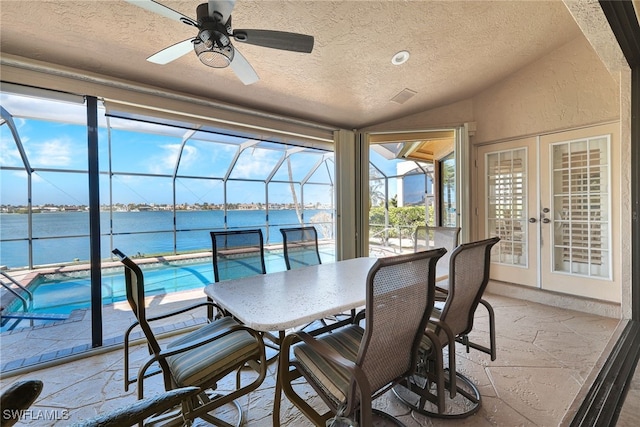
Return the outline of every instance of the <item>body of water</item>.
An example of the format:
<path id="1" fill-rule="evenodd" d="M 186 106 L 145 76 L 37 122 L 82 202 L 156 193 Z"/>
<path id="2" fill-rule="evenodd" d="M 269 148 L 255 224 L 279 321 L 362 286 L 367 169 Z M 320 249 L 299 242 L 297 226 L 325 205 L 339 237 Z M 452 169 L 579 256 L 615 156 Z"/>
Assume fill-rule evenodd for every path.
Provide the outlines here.
<path id="1" fill-rule="evenodd" d="M 295 210 L 271 210 L 268 217 L 265 210 L 239 210 L 227 211 L 226 219 L 223 210 L 206 211 L 178 211 L 175 218 L 177 233 L 173 232 L 174 214 L 170 211 L 154 211 L 101 213 L 101 255 L 104 260 L 110 258 L 112 248 L 117 248 L 130 255 L 142 255 L 171 254 L 176 249 L 178 253 L 211 250 L 210 231 L 224 229 L 226 224 L 229 229 L 262 228 L 266 245 L 282 243 L 282 237 L 279 228 L 300 226 Z M 84 262 L 89 261 L 89 212 L 52 212 L 34 214 L 32 226 L 33 244 L 33 262 L 35 266 L 61 263 Z M 28 216 L 24 214 L 11 214 L 1 213 L 0 218 L 0 265 L 15 268 L 28 266 L 29 243 L 26 239 L 28 235 Z M 332 238 L 332 219 L 330 210 L 304 210 L 304 224 L 314 222 L 321 238 Z"/>

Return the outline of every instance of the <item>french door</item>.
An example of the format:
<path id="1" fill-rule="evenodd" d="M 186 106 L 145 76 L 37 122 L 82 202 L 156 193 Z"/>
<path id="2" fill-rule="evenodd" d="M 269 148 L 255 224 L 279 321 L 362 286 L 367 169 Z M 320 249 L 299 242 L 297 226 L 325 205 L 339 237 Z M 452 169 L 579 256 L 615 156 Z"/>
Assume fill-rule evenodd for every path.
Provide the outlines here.
<path id="1" fill-rule="evenodd" d="M 612 301 L 620 301 L 620 256 L 616 252 L 620 242 L 619 205 L 619 180 L 615 165 L 619 164 L 617 123 L 570 131 L 521 139 L 479 147 L 478 152 L 478 177 L 480 221 L 479 232 L 482 237 L 498 236 L 501 240 L 493 249 L 491 272 L 492 279 L 581 296 Z"/>

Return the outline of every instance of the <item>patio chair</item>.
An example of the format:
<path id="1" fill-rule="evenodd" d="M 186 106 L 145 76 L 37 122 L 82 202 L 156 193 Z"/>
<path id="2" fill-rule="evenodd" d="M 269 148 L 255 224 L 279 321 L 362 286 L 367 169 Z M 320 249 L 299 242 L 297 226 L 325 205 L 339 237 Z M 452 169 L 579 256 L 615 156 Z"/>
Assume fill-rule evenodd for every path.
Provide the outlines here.
<path id="1" fill-rule="evenodd" d="M 266 270 L 264 254 L 264 242 L 262 229 L 249 229 L 247 230 L 234 230 L 214 231 L 210 232 L 212 243 L 212 258 L 215 283 L 225 280 L 251 276 L 259 274 L 266 274 Z M 268 332 L 263 334 L 273 343 L 266 343 L 269 347 L 277 350 L 281 334 L 277 332 Z M 230 315 L 226 311 L 218 314 L 226 315 Z M 278 354 L 270 355 L 270 361 Z M 208 301 L 212 301 L 208 296 Z"/>
<path id="2" fill-rule="evenodd" d="M 449 275 L 451 253 L 458 246 L 458 242 L 460 227 L 445 227 L 417 226 L 414 236 L 414 251 L 443 247 L 448 251 L 439 262 L 437 270 L 437 277 L 443 277 Z M 488 301 L 481 299 L 480 304 L 484 306 L 488 313 L 489 319 L 489 347 L 470 341 L 467 335 L 455 338 L 460 342 L 464 344 L 469 352 L 469 348 L 473 348 L 484 352 L 490 355 L 492 361 L 496 359 L 495 334 L 495 325 L 494 310 Z M 437 281 L 436 288 L 437 292 L 436 296 L 436 300 L 444 301 L 448 287 L 448 279 Z M 441 309 L 437 303 L 434 309 L 437 311 Z"/>
<path id="3" fill-rule="evenodd" d="M 458 245 L 459 239 L 460 227 L 441 227 L 421 225 L 416 227 L 414 234 L 414 252 L 442 247 L 446 249 L 447 253 L 440 259 L 438 267 L 438 272 L 437 276 L 447 275 L 450 256 L 453 251 Z"/>
<path id="4" fill-rule="evenodd" d="M 1 412 L 0 427 L 7 427 L 12 426 L 20 420 L 24 411 L 28 409 L 34 402 L 40 394 L 43 388 L 43 383 L 39 380 L 22 380 L 11 384 L 7 389 L 3 391 L 0 397 L 0 406 Z"/>
<path id="5" fill-rule="evenodd" d="M 144 379 L 157 373 L 162 373 L 166 391 L 186 387 L 198 387 L 203 391 L 183 404 L 181 416 L 188 420 L 202 418 L 215 425 L 230 425 L 209 413 L 225 404 L 234 403 L 239 412 L 237 425 L 242 424 L 242 411 L 236 399 L 256 389 L 264 380 L 266 373 L 265 349 L 262 336 L 252 329 L 240 324 L 231 317 L 227 316 L 217 319 L 181 336 L 162 348 L 152 330 L 150 322 L 167 318 L 210 303 L 201 303 L 176 311 L 159 316 L 147 318 L 145 304 L 144 281 L 143 273 L 139 266 L 116 248 L 113 253 L 120 258 L 125 267 L 125 282 L 127 299 L 137 320 L 133 325 L 141 328 L 146 339 L 151 357 L 140 367 L 136 380 L 138 387 L 138 399 L 144 399 Z M 237 375 L 235 389 L 226 394 L 214 394 L 218 381 L 233 372 Z M 257 376 L 250 384 L 241 387 L 240 371 L 246 367 L 252 369 Z M 125 365 L 125 390 L 128 385 L 128 365 Z M 152 365 L 159 366 L 160 371 L 148 371 Z M 125 345 L 125 354 L 129 353 Z"/>
<path id="6" fill-rule="evenodd" d="M 212 257 L 214 277 L 214 281 L 219 282 L 225 280 L 250 276 L 258 274 L 266 274 L 264 255 L 263 235 L 261 229 L 252 229 L 248 230 L 234 230 L 214 231 L 210 232 L 212 244 Z M 208 313 L 210 320 L 213 313 Z"/>
<path id="7" fill-rule="evenodd" d="M 301 267 L 321 264 L 318 246 L 317 230 L 312 226 L 304 226 L 306 227 L 284 228 L 280 229 L 283 239 L 283 243 L 284 257 L 287 270 L 289 270 Z"/>
<path id="8" fill-rule="evenodd" d="M 428 416 L 461 418 L 473 414 L 480 408 L 481 396 L 476 386 L 468 379 L 456 371 L 455 352 L 456 338 L 465 336 L 473 329 L 474 314 L 489 280 L 490 260 L 491 249 L 500 239 L 495 237 L 488 239 L 459 245 L 452 253 L 450 259 L 450 267 L 449 287 L 444 304 L 441 310 L 434 309 L 420 346 L 418 363 L 415 374 L 408 376 L 405 383 L 394 387 L 394 393 L 405 403 L 413 409 Z M 448 347 L 448 368 L 444 367 L 443 352 Z"/>
<path id="9" fill-rule="evenodd" d="M 318 240 L 316 228 L 312 226 L 304 226 L 306 227 L 283 228 L 280 229 L 283 239 L 283 246 L 285 263 L 288 270 L 314 265 L 321 264 L 321 260 L 318 247 Z M 318 331 L 322 331 L 329 329 L 327 321 L 335 323 L 339 321 L 339 317 L 353 319 L 355 316 L 355 309 L 348 313 L 341 313 L 319 320 L 323 326 Z M 301 328 L 306 329 L 314 323 L 312 323 Z M 335 326 L 339 327 L 340 323 Z"/>
<path id="10" fill-rule="evenodd" d="M 316 338 L 305 332 L 292 333 L 286 337 L 281 348 L 274 408 L 274 425 L 279 425 L 280 400 L 282 391 L 293 404 L 317 426 L 324 426 L 331 417 L 346 417 L 357 420 L 361 426 L 372 426 L 373 412 L 398 423 L 395 419 L 379 411 L 372 410 L 372 400 L 386 391 L 396 382 L 413 373 L 417 362 L 417 352 L 434 303 L 436 262 L 444 253 L 444 248 L 435 250 L 378 259 L 369 272 L 366 283 L 353 286 L 366 286 L 366 316 L 364 329 L 355 323 Z M 322 415 L 312 408 L 307 401 L 309 392 L 299 394 L 294 388 L 305 385 L 298 380 L 302 375 L 330 409 Z"/>

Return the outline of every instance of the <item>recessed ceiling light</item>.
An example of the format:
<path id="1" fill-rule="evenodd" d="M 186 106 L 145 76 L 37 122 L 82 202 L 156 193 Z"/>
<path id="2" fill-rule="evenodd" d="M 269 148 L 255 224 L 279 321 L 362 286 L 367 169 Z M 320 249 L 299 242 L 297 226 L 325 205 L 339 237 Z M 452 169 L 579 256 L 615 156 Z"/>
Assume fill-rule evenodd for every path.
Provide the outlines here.
<path id="1" fill-rule="evenodd" d="M 392 57 L 391 61 L 393 65 L 399 65 L 403 64 L 409 59 L 410 55 L 408 51 L 401 51 L 397 53 Z"/>

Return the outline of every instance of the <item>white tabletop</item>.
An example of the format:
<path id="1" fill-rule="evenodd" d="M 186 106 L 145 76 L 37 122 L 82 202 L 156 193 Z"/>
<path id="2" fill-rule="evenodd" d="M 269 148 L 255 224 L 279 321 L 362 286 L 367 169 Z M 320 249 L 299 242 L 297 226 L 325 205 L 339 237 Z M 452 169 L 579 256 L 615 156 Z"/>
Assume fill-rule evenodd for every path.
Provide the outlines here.
<path id="1" fill-rule="evenodd" d="M 213 283 L 205 287 L 205 293 L 249 327 L 259 331 L 281 331 L 305 325 L 319 319 L 355 308 L 364 307 L 366 299 L 366 277 L 377 258 L 356 258 L 348 260 L 284 271 Z"/>

